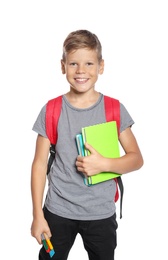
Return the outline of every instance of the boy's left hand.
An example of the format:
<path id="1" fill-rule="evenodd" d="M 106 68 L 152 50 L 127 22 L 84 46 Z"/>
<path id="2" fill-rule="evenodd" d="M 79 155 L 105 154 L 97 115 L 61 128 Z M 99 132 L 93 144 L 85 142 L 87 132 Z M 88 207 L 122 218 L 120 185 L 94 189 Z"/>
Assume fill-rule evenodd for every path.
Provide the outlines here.
<path id="1" fill-rule="evenodd" d="M 86 143 L 85 144 L 85 148 L 90 151 L 90 155 L 86 156 L 78 156 L 76 162 L 77 170 L 81 172 L 87 176 L 90 176 L 95 175 L 103 171 L 102 167 L 103 163 L 103 159 L 105 159 L 102 155 L 95 150 L 92 146 Z"/>

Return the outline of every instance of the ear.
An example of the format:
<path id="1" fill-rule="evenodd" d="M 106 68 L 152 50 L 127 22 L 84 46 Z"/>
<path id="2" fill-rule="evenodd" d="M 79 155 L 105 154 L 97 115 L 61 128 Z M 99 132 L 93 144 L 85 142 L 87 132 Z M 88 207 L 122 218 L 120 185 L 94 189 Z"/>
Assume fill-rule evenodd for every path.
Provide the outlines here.
<path id="1" fill-rule="evenodd" d="M 65 64 L 63 60 L 61 60 L 61 66 L 62 74 L 65 74 L 66 73 L 65 68 Z"/>
<path id="2" fill-rule="evenodd" d="M 104 70 L 104 61 L 103 58 L 100 62 L 99 67 L 99 74 L 103 74 Z"/>

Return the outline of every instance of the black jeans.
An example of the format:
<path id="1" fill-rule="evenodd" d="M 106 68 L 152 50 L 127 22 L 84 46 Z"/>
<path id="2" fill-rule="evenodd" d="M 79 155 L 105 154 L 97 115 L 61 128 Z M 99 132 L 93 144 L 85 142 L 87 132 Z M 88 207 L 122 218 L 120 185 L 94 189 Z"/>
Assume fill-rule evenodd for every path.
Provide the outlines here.
<path id="1" fill-rule="evenodd" d="M 46 260 L 50 259 L 55 260 L 67 260 L 69 252 L 75 240 L 77 234 L 79 233 L 83 240 L 84 246 L 88 254 L 90 260 L 114 260 L 114 252 L 117 245 L 117 241 L 116 230 L 118 226 L 116 219 L 116 214 L 109 218 L 100 220 L 89 221 L 73 220 L 61 217 L 54 214 L 49 211 L 44 207 L 44 214 L 47 221 L 51 230 L 52 235 L 51 239 L 55 252 L 55 254 L 51 259 L 49 255 L 45 250 L 43 246 L 39 253 L 39 260 Z M 80 260 L 80 254 L 79 257 Z"/>

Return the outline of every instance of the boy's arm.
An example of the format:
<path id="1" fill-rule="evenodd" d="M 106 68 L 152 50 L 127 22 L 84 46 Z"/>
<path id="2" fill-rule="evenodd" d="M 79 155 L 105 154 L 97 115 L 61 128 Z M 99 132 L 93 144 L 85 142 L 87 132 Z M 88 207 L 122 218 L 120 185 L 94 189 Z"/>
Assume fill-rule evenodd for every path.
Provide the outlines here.
<path id="1" fill-rule="evenodd" d="M 41 244 L 41 235 L 44 231 L 50 238 L 51 234 L 48 225 L 44 217 L 42 208 L 43 206 L 43 198 L 46 181 L 46 177 L 48 158 L 50 143 L 48 139 L 39 135 L 37 136 L 35 153 L 32 165 L 31 174 L 31 192 L 32 196 L 33 216 L 33 220 L 31 228 L 31 232 L 32 236 L 36 238 L 39 243 Z"/>
<path id="2" fill-rule="evenodd" d="M 85 145 L 86 147 L 91 153 L 89 156 L 85 156 L 85 157 L 78 156 L 76 163 L 77 169 L 82 172 L 88 176 L 91 176 L 99 173 L 100 172 L 115 172 L 121 174 L 122 174 L 137 170 L 141 168 L 143 164 L 143 159 L 138 145 L 136 139 L 131 130 L 131 128 L 126 128 L 120 135 L 119 140 L 126 154 L 118 158 L 106 158 L 102 156 L 97 152 L 88 144 Z"/>
<path id="3" fill-rule="evenodd" d="M 120 158 L 116 158 L 116 160 L 111 162 L 111 166 L 114 170 L 116 172 L 122 174 L 138 170 L 143 166 L 143 158 L 139 147 L 136 139 L 130 127 L 127 127 L 121 134 L 120 132 L 119 140 L 122 147 L 125 152 L 125 155 L 121 156 Z"/>

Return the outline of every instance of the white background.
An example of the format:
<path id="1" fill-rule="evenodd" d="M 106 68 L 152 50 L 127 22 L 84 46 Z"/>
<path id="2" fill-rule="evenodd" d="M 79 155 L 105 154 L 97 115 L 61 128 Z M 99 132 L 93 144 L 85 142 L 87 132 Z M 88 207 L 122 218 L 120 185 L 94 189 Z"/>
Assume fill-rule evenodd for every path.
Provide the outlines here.
<path id="1" fill-rule="evenodd" d="M 123 177 L 125 189 L 122 220 L 118 219 L 118 245 L 116 251 L 116 260 L 168 259 L 167 240 L 168 227 L 167 222 L 168 218 L 167 201 L 168 194 L 167 189 L 168 158 L 167 149 L 167 118 L 168 56 L 168 15 L 167 1 L 132 0 L 98 1 L 91 0 L 79 1 L 73 0 L 55 1 L 20 0 L 11 1 L 6 0 L 0 2 L 0 114 L 1 125 L 0 129 L 1 145 L 1 178 L 0 185 L 1 207 L 0 221 L 1 227 L 0 243 L 6 259 L 37 259 L 38 251 L 40 247 L 30 233 L 32 214 L 30 186 L 30 175 L 31 165 L 34 153 L 36 134 L 31 130 L 34 122 L 41 108 L 48 99 L 68 91 L 69 87 L 60 69 L 60 61 L 62 53 L 62 43 L 69 32 L 78 29 L 87 29 L 97 34 L 103 46 L 103 57 L 105 61 L 105 73 L 99 77 L 96 90 L 117 98 L 126 106 L 136 123 L 132 128 L 144 156 L 144 166 L 139 171 L 128 174 Z M 87 259 L 87 255 L 83 247 L 81 238 L 78 236 L 67 260 Z M 119 206 L 117 202 L 117 211 L 119 216 Z"/>

